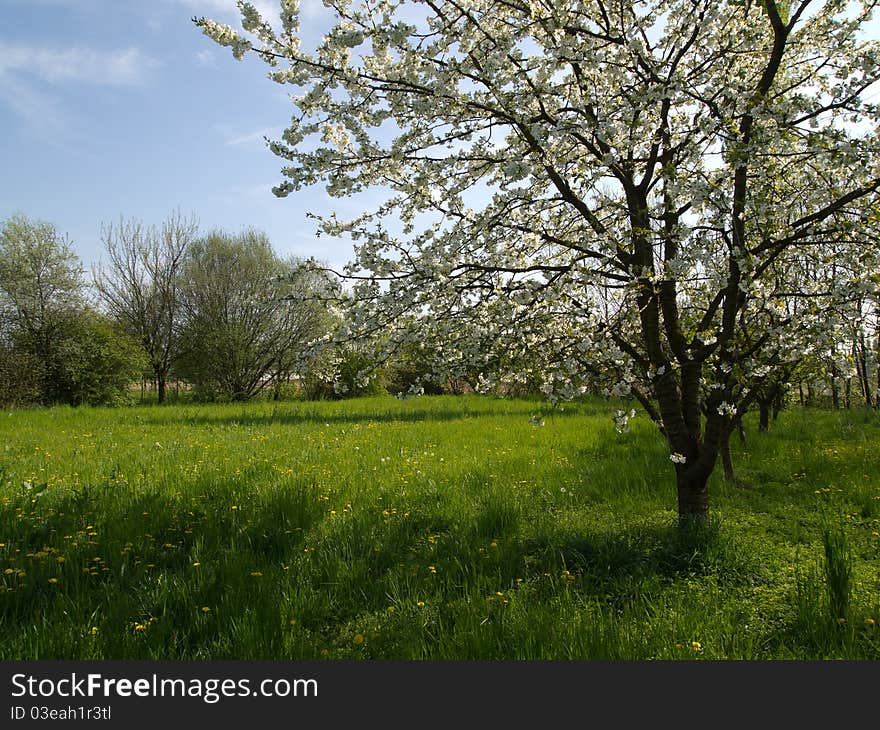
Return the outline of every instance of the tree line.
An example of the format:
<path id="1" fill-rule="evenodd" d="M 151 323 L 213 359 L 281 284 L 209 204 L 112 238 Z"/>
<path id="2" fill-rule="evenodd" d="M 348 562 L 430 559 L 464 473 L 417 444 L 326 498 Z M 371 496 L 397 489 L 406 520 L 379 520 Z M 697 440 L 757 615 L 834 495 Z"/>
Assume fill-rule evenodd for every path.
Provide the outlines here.
<path id="1" fill-rule="evenodd" d="M 253 228 L 235 234 L 217 230 L 200 234 L 196 220 L 176 211 L 158 226 L 126 218 L 102 226 L 103 260 L 87 275 L 68 237 L 51 223 L 16 214 L 0 225 L 0 405 L 120 405 L 141 397 L 167 402 L 170 382 L 192 399 L 245 401 L 258 397 L 338 398 L 387 392 L 458 392 L 471 386 L 458 379 L 436 379 L 438 357 L 428 346 L 414 346 L 398 352 L 392 359 L 377 358 L 370 344 L 346 338 L 345 297 L 336 279 L 311 262 L 276 254 L 266 234 Z"/>
<path id="2" fill-rule="evenodd" d="M 166 401 L 169 378 L 184 382 L 196 395 L 208 399 L 248 400 L 269 389 L 278 389 L 304 368 L 304 357 L 311 343 L 330 333 L 335 315 L 314 296 L 332 285 L 328 278 L 303 268 L 296 259 L 278 256 L 265 233 L 252 229 L 233 234 L 217 230 L 200 235 L 196 221 L 178 213 L 171 214 L 161 226 L 149 226 L 133 219 L 103 226 L 101 233 L 106 257 L 88 279 L 68 237 L 59 233 L 53 224 L 15 214 L 0 228 L 0 402 L 9 405 L 46 404 L 115 404 L 129 399 L 133 385 L 145 379 L 154 383 L 158 402 Z"/>

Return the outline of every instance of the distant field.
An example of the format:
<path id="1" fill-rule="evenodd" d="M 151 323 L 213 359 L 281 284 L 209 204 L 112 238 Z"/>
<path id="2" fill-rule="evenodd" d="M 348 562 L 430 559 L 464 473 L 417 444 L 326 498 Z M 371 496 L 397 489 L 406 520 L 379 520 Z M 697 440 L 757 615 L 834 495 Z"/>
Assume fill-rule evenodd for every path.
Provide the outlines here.
<path id="1" fill-rule="evenodd" d="M 880 658 L 880 416 L 863 412 L 784 411 L 769 434 L 758 434 L 748 421 L 748 445 L 732 444 L 740 480 L 729 485 L 717 473 L 711 485 L 714 528 L 697 535 L 677 532 L 672 468 L 664 444 L 644 415 L 633 420 L 631 434 L 616 434 L 611 416 L 619 404 L 598 401 L 567 405 L 561 412 L 539 402 L 449 396 L 400 401 L 389 397 L 339 402 L 48 410 L 0 414 L 0 659 L 114 658 L 197 659 L 505 659 Z"/>

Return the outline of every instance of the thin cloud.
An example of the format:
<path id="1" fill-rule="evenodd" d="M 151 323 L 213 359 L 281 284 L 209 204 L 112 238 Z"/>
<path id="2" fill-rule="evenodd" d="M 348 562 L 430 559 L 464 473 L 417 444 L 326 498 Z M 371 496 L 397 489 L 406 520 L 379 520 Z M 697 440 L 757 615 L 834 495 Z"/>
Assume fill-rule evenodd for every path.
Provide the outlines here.
<path id="1" fill-rule="evenodd" d="M 134 47 L 123 49 L 107 51 L 78 47 L 52 49 L 33 45 L 0 42 L 0 74 L 35 77 L 50 84 L 73 81 L 90 84 L 114 86 L 130 86 L 142 84 L 153 70 L 159 66 L 159 62 Z"/>
<path id="2" fill-rule="evenodd" d="M 26 84 L 16 80 L 11 74 L 0 72 L 0 104 L 5 105 L 24 121 L 29 129 L 33 130 L 45 139 L 54 140 L 65 130 L 65 122 L 57 103 L 49 96 L 31 88 Z"/>
<path id="3" fill-rule="evenodd" d="M 217 63 L 215 54 L 210 49 L 206 49 L 194 53 L 193 57 L 197 65 L 202 67 L 211 68 L 216 67 Z"/>
<path id="4" fill-rule="evenodd" d="M 215 16 L 224 20 L 240 21 L 241 16 L 235 0 L 170 0 L 178 4 L 190 8 L 194 12 L 199 12 Z M 251 2 L 264 20 L 268 22 L 275 30 L 279 29 L 281 25 L 277 1 L 267 0 L 251 0 Z"/>
<path id="5" fill-rule="evenodd" d="M 234 146 L 247 145 L 259 143 L 262 144 L 265 142 L 264 138 L 269 137 L 270 139 L 279 137 L 283 130 L 278 127 L 271 127 L 257 130 L 247 133 L 227 138 L 223 143 L 227 146 Z"/>

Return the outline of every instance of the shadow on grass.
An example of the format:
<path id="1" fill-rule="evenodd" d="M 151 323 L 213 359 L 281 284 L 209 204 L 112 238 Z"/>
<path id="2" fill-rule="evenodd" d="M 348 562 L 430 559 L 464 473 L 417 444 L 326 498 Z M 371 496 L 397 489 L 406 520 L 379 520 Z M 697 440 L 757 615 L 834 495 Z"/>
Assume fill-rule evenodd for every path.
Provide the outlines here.
<path id="1" fill-rule="evenodd" d="M 433 605 L 483 605 L 487 597 L 528 584 L 535 609 L 549 608 L 562 592 L 574 592 L 621 611 L 678 580 L 710 576 L 719 581 L 751 581 L 755 570 L 720 528 L 681 530 L 676 526 L 641 526 L 605 530 L 563 531 L 550 522 L 535 524 L 535 515 L 485 499 L 477 504 L 473 517 L 451 512 L 447 504 L 427 498 L 411 511 L 332 509 L 309 484 L 267 487 L 242 503 L 239 483 L 212 482 L 195 494 L 152 492 L 128 496 L 111 483 L 56 498 L 50 509 L 35 507 L 29 512 L 0 509 L 0 526 L 21 551 L 0 567 L 26 571 L 26 580 L 0 575 L 6 589 L 0 602 L 0 629 L 10 640 L 3 658 L 278 658 L 286 653 L 282 640 L 293 618 L 302 633 L 300 656 L 313 657 L 348 625 L 369 615 L 391 620 L 388 608 L 412 606 L 425 598 Z M 39 635 L 27 633 L 40 626 Z"/>
<path id="2" fill-rule="evenodd" d="M 159 425 L 179 423 L 196 426 L 202 425 L 225 426 L 255 426 L 269 424 L 301 425 L 306 424 L 322 425 L 326 424 L 339 425 L 369 423 L 394 423 L 447 422 L 479 418 L 494 418 L 515 415 L 549 418 L 565 418 L 609 413 L 610 406 L 604 402 L 568 402 L 564 408 L 554 408 L 545 401 L 501 400 L 502 408 L 490 408 L 492 401 L 477 401 L 474 408 L 465 404 L 455 408 L 425 407 L 413 408 L 402 402 L 398 406 L 378 405 L 373 409 L 365 408 L 362 412 L 348 407 L 344 412 L 332 412 L 333 408 L 345 402 L 329 401 L 312 404 L 296 401 L 286 401 L 273 406 L 271 411 L 263 412 L 253 409 L 252 404 L 242 403 L 237 414 L 229 411 L 235 404 L 193 404 L 182 407 L 198 409 L 195 413 L 182 413 L 177 409 L 149 408 L 136 414 L 133 418 L 140 423 Z"/>

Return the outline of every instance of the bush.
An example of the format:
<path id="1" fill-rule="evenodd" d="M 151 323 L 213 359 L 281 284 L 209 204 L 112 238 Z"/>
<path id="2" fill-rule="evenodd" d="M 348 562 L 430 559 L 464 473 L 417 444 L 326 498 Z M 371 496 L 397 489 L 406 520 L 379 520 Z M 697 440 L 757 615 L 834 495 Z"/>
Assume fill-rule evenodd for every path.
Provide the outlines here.
<path id="1" fill-rule="evenodd" d="M 44 367 L 37 358 L 28 352 L 10 347 L 0 347 L 0 407 L 19 407 L 37 404 L 43 400 L 43 388 L 45 377 Z"/>
<path id="2" fill-rule="evenodd" d="M 73 405 L 115 405 L 128 401 L 133 383 L 139 380 L 147 364 L 143 349 L 104 317 L 94 312 L 86 310 L 71 318 L 68 327 L 46 363 L 45 398 L 52 402 L 63 402 Z"/>

